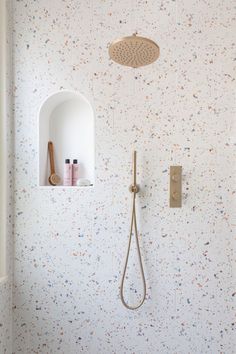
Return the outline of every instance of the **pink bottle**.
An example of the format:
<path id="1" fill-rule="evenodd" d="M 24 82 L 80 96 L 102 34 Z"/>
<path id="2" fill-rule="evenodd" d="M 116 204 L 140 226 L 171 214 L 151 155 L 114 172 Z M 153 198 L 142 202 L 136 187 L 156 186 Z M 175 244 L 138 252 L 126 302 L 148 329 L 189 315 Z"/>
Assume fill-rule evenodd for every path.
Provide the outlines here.
<path id="1" fill-rule="evenodd" d="M 71 186 L 72 184 L 72 165 L 70 163 L 70 159 L 66 159 L 65 161 L 64 170 L 64 176 L 63 185 L 66 186 Z"/>
<path id="2" fill-rule="evenodd" d="M 77 181 L 79 177 L 79 165 L 77 159 L 75 159 L 73 160 L 72 171 L 72 185 L 75 186 L 77 185 Z"/>

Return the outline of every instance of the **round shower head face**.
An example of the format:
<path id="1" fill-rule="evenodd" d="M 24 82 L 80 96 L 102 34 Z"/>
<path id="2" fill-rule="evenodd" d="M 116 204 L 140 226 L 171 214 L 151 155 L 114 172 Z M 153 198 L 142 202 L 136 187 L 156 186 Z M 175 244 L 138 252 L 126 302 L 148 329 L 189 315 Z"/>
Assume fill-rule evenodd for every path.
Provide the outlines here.
<path id="1" fill-rule="evenodd" d="M 147 38 L 142 37 L 134 35 L 132 36 L 126 37 L 116 40 L 110 45 L 109 50 L 109 54 L 111 59 L 118 63 L 122 65 L 131 67 L 136 68 L 143 66 L 148 65 L 152 63 L 158 59 L 160 51 L 158 45 L 153 41 Z"/>

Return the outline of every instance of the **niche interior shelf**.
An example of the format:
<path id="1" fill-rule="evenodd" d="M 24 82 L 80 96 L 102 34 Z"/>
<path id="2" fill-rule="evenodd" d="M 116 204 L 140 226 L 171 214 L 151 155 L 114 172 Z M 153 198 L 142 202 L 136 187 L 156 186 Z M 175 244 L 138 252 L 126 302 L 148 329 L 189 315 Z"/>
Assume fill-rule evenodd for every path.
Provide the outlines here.
<path id="1" fill-rule="evenodd" d="M 67 91 L 60 91 L 48 97 L 43 103 L 39 112 L 39 186 L 43 186 L 53 188 L 72 188 L 63 185 L 63 175 L 65 159 L 77 159 L 79 164 L 79 177 L 89 179 L 92 186 L 94 183 L 94 113 L 90 102 L 81 94 L 77 92 Z M 49 184 L 48 178 L 50 174 L 50 167 L 48 149 L 48 141 L 52 141 L 54 146 L 54 152 L 55 170 L 61 179 L 61 185 L 54 187 Z M 87 187 L 73 187 L 76 188 L 89 188 Z"/>

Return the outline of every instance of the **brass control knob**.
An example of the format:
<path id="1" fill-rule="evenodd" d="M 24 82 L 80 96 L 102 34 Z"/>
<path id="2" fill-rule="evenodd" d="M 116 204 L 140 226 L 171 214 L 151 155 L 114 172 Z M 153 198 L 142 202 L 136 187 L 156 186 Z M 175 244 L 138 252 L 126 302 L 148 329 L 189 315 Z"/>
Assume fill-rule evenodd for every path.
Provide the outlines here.
<path id="1" fill-rule="evenodd" d="M 179 193 L 175 191 L 175 192 L 172 193 L 172 197 L 174 200 L 178 200 L 179 196 Z"/>
<path id="2" fill-rule="evenodd" d="M 174 182 L 178 182 L 178 179 L 179 181 L 178 175 L 175 174 L 171 176 L 172 181 Z"/>

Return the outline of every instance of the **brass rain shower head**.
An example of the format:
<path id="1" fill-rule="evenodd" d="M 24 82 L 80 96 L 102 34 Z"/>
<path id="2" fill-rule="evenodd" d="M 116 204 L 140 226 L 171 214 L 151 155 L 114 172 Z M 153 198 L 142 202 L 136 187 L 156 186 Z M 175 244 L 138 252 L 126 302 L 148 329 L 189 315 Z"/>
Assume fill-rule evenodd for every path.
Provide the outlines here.
<path id="1" fill-rule="evenodd" d="M 111 59 L 116 62 L 122 65 L 131 67 L 136 68 L 150 64 L 157 60 L 159 56 L 160 50 L 158 45 L 153 41 L 147 38 L 142 37 L 135 34 L 131 36 L 125 37 L 118 39 L 111 43 L 109 47 L 109 54 Z"/>

